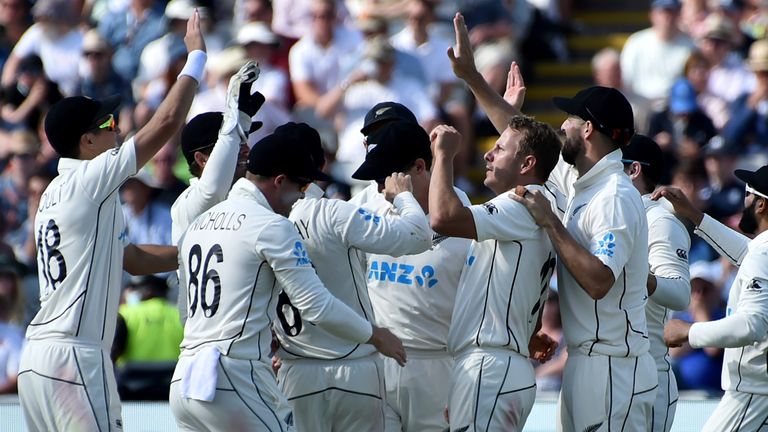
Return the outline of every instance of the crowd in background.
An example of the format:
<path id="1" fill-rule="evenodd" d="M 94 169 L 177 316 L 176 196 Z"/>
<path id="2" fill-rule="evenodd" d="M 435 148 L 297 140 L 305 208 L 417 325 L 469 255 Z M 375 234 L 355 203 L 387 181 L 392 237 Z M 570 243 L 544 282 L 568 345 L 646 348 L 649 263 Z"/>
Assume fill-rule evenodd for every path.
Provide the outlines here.
<path id="1" fill-rule="evenodd" d="M 503 93 L 511 60 L 520 63 L 526 75 L 539 60 L 569 62 L 564 36 L 582 27 L 570 17 L 580 2 L 564 0 L 345 0 L 36 0 L 0 0 L 0 335 L 0 394 L 15 391 L 15 371 L 26 325 L 39 307 L 33 219 L 44 189 L 56 174 L 57 157 L 41 130 L 48 107 L 65 96 L 84 95 L 98 99 L 117 93 L 123 98 L 118 120 L 121 136 L 128 137 L 149 120 L 184 65 L 186 51 L 183 40 L 187 20 L 197 6 L 202 15 L 209 58 L 205 77 L 187 119 L 204 112 L 223 110 L 228 80 L 248 59 L 258 60 L 262 74 L 251 90 L 263 93 L 267 101 L 255 117 L 265 125 L 250 137 L 251 144 L 287 121 L 305 121 L 320 131 L 334 182 L 326 186 L 329 197 L 349 198 L 361 185 L 350 178 L 365 156 L 360 133 L 364 115 L 375 103 L 390 100 L 409 106 L 425 129 L 446 122 L 462 132 L 464 150 L 456 162 L 457 186 L 478 199 L 488 193 L 471 180 L 470 170 L 484 165 L 475 141 L 487 131 L 487 120 L 476 107 L 471 94 L 452 73 L 446 50 L 454 43 L 452 16 L 459 10 L 465 17 L 479 70 L 492 87 Z M 735 228 L 743 207 L 744 187 L 732 174 L 737 165 L 762 166 L 768 160 L 768 29 L 768 0 L 657 0 L 649 3 L 651 27 L 631 35 L 621 51 L 606 47 L 591 59 L 595 84 L 619 88 L 634 106 L 637 131 L 653 137 L 663 149 L 667 164 L 663 182 L 679 186 L 704 211 Z M 119 366 L 139 361 L 174 362 L 182 332 L 174 305 L 176 292 L 173 275 L 127 280 L 113 355 Z M 131 243 L 171 244 L 170 207 L 191 176 L 174 137 L 120 192 Z M 724 316 L 724 304 L 735 269 L 693 234 L 690 257 L 692 293 L 690 307 L 678 316 L 689 321 L 707 321 Z M 683 347 L 672 351 L 680 388 L 719 391 L 722 351 Z M 539 368 L 540 389 L 557 390 L 565 355 Z M 544 314 L 544 329 L 555 337 L 560 333 L 555 290 Z M 163 323 L 160 333 L 140 326 L 142 313 L 153 314 Z M 138 377 L 152 376 L 152 368 L 139 370 Z M 124 396 L 137 389 L 122 387 Z M 155 342 L 164 349 L 146 348 Z"/>

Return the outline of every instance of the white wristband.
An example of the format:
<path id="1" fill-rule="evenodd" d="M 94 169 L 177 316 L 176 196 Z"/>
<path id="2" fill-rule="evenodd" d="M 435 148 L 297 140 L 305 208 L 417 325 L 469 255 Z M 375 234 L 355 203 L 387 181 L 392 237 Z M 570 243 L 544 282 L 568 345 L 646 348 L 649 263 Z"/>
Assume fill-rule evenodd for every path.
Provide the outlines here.
<path id="1" fill-rule="evenodd" d="M 188 54 L 186 62 L 177 79 L 185 75 L 191 77 L 199 83 L 201 82 L 207 60 L 207 56 L 206 52 L 199 50 L 194 50 Z"/>

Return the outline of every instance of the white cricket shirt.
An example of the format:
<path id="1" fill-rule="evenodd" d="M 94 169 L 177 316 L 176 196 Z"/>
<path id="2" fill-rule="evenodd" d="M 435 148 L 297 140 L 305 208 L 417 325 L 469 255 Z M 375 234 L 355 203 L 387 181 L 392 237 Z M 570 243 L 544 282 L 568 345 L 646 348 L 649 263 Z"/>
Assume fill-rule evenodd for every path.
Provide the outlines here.
<path id="1" fill-rule="evenodd" d="M 705 214 L 704 220 L 697 229 L 696 233 L 738 265 L 739 269 L 730 290 L 725 318 L 716 321 L 695 323 L 690 327 L 689 340 L 691 347 L 718 347 L 725 348 L 722 375 L 722 389 L 727 390 L 768 395 L 768 312 L 768 231 L 762 233 L 751 241 L 735 231 L 729 229 Z"/>
<path id="2" fill-rule="evenodd" d="M 573 178 L 574 169 L 562 166 L 565 162 L 561 160 L 550 178 L 561 191 L 569 191 L 568 202 L 563 222 L 568 231 L 579 244 L 588 250 L 612 271 L 616 281 L 604 298 L 593 300 L 560 261 L 557 266 L 558 288 L 560 296 L 564 335 L 569 348 L 581 350 L 585 355 L 639 356 L 647 352 L 649 347 L 645 315 L 645 308 L 647 296 L 648 254 L 647 220 L 640 195 L 624 172 L 621 160 L 621 150 L 615 150 L 604 157 L 585 174 L 570 184 L 566 183 Z"/>
<path id="3" fill-rule="evenodd" d="M 668 349 L 663 338 L 664 326 L 671 316 L 671 310 L 685 310 L 690 300 L 690 288 L 688 254 L 690 247 L 690 238 L 684 224 L 658 202 L 650 199 L 649 194 L 642 197 L 648 223 L 648 259 L 651 272 L 656 276 L 657 288 L 646 304 L 646 316 L 648 333 L 650 340 L 650 350 L 659 371 L 667 371 L 671 368 L 668 358 Z"/>
<path id="4" fill-rule="evenodd" d="M 467 258 L 470 240 L 439 235 L 430 230 L 432 237 L 432 248 L 420 254 L 395 257 L 383 254 L 368 254 L 367 281 L 377 325 L 388 328 L 400 338 L 406 348 L 447 352 L 448 333 L 458 285 L 462 269 Z M 391 204 L 380 194 L 366 204 L 365 206 L 381 216 L 391 210 Z M 454 188 L 464 205 L 469 206 L 470 202 L 464 191 Z"/>
<path id="5" fill-rule="evenodd" d="M 59 174 L 48 186 L 42 196 L 34 222 L 40 292 L 41 308 L 27 328 L 27 339 L 32 340 L 72 339 L 89 344 L 99 344 L 105 349 L 110 349 L 113 340 L 123 272 L 123 248 L 129 243 L 118 191 L 122 183 L 137 172 L 134 142 L 131 138 L 118 148 L 103 153 L 92 160 L 60 159 L 58 167 Z"/>
<path id="6" fill-rule="evenodd" d="M 508 193 L 504 193 L 481 205 L 470 206 L 477 231 L 477 241 L 473 241 L 459 284 L 448 341 L 449 350 L 455 354 L 471 347 L 500 348 L 514 350 L 527 358 L 529 340 L 534 331 L 546 297 L 550 279 L 555 269 L 555 251 L 545 231 L 538 226 L 526 208 L 510 198 Z M 545 192 L 543 186 L 529 184 L 528 189 Z"/>
<path id="7" fill-rule="evenodd" d="M 306 250 L 293 225 L 288 219 L 275 213 L 257 187 L 247 179 L 240 179 L 235 184 L 227 199 L 196 218 L 180 241 L 180 290 L 186 291 L 188 308 L 181 356 L 193 355 L 199 348 L 213 344 L 223 354 L 231 357 L 269 362 L 271 337 L 270 324 L 276 317 L 275 308 L 282 290 L 290 299 L 290 304 L 283 304 L 289 314 L 301 315 L 306 322 L 323 327 L 337 336 L 347 339 L 354 343 L 365 343 L 372 334 L 371 324 L 328 292 L 316 275 Z"/>
<path id="8" fill-rule="evenodd" d="M 410 192 L 401 193 L 393 199 L 395 209 L 383 216 L 375 215 L 372 211 L 345 201 L 322 198 L 322 190 L 312 184 L 305 197 L 295 204 L 289 218 L 294 224 L 320 279 L 330 292 L 365 319 L 372 322 L 374 317 L 366 283 L 366 273 L 365 252 L 388 253 L 393 255 L 418 254 L 431 248 L 431 230 L 423 210 Z M 324 359 L 357 358 L 372 354 L 375 350 L 372 345 L 360 345 L 338 337 L 321 328 L 312 325 L 300 318 L 287 316 L 278 308 L 278 322 L 274 328 L 281 344 L 281 358 L 311 358 Z M 303 320 L 300 326 L 290 320 Z M 302 331 L 295 332 L 297 325 Z"/>

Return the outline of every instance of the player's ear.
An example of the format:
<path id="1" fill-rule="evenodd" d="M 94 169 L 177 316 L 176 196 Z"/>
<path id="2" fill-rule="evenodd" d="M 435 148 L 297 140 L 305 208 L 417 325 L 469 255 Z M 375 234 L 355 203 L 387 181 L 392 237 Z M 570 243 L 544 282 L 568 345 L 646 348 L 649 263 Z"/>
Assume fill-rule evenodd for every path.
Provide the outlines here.
<path id="1" fill-rule="evenodd" d="M 532 173 L 535 169 L 536 161 L 536 157 L 533 155 L 525 155 L 520 167 L 520 174 L 525 174 Z"/>
<path id="2" fill-rule="evenodd" d="M 419 158 L 414 161 L 414 166 L 416 169 L 416 173 L 421 173 L 425 171 L 427 169 L 425 160 L 421 158 Z"/>
<path id="3" fill-rule="evenodd" d="M 759 215 L 763 215 L 764 216 L 768 215 L 768 199 L 756 196 L 758 200 L 755 206 L 756 213 Z"/>
<path id="4" fill-rule="evenodd" d="M 209 156 L 199 151 L 194 152 L 194 159 L 196 163 L 201 169 L 204 168 L 205 164 L 206 164 Z"/>
<path id="5" fill-rule="evenodd" d="M 276 189 L 280 189 L 287 180 L 287 176 L 283 175 L 285 174 L 280 174 L 273 178 L 273 185 Z"/>

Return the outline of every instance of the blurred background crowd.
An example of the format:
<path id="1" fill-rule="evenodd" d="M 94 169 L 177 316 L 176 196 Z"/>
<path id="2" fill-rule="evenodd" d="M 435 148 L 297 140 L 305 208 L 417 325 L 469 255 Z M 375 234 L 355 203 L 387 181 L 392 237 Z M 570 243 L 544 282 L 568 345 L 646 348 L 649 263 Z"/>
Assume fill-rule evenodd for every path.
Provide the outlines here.
<path id="1" fill-rule="evenodd" d="M 550 103 L 551 96 L 571 96 L 584 86 L 595 84 L 621 89 L 634 106 L 637 130 L 656 139 L 667 158 L 663 182 L 680 187 L 703 210 L 735 229 L 742 209 L 744 186 L 731 174 L 737 166 L 757 167 L 768 161 L 768 0 L 115 0 L 0 0 L 0 320 L 0 394 L 15 392 L 15 378 L 25 327 L 39 307 L 33 218 L 45 187 L 56 174 L 57 156 L 41 131 L 48 108 L 64 96 L 79 95 L 101 98 L 118 93 L 123 98 L 118 120 L 122 137 L 129 137 L 150 118 L 186 61 L 183 39 L 187 20 L 197 6 L 201 12 L 209 57 L 206 74 L 187 119 L 204 112 L 223 110 L 228 80 L 249 58 L 259 61 L 262 75 L 252 88 L 265 95 L 267 102 L 255 117 L 265 125 L 250 137 L 251 144 L 287 121 L 304 121 L 320 130 L 334 182 L 327 186 L 327 195 L 346 199 L 361 186 L 349 177 L 366 156 L 359 133 L 365 113 L 376 103 L 391 100 L 409 106 L 425 129 L 441 123 L 453 124 L 463 135 L 463 151 L 456 163 L 457 185 L 479 203 L 491 193 L 482 187 L 484 153 L 497 138 L 491 124 L 477 108 L 471 94 L 453 74 L 445 51 L 455 42 L 452 19 L 457 10 L 465 16 L 479 71 L 502 94 L 511 60 L 520 63 L 529 91 L 524 111 L 558 127 L 564 118 Z M 154 388 L 176 359 L 182 332 L 175 306 L 176 290 L 173 275 L 126 279 L 113 356 L 118 366 L 122 398 L 167 398 L 167 390 Z M 122 186 L 121 193 L 131 243 L 171 244 L 170 207 L 191 176 L 179 152 L 177 135 L 137 175 Z M 724 316 L 724 304 L 735 270 L 693 234 L 690 254 L 692 295 L 690 306 L 678 316 L 689 321 L 706 321 Z M 722 351 L 684 347 L 672 351 L 680 389 L 719 392 Z M 558 390 L 565 352 L 537 369 L 540 390 Z M 561 333 L 556 292 L 553 288 L 545 313 L 544 330 L 555 337 Z"/>

